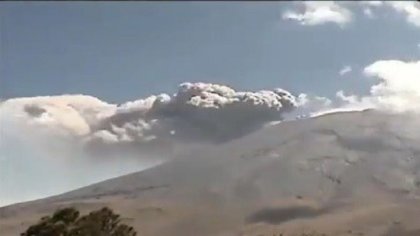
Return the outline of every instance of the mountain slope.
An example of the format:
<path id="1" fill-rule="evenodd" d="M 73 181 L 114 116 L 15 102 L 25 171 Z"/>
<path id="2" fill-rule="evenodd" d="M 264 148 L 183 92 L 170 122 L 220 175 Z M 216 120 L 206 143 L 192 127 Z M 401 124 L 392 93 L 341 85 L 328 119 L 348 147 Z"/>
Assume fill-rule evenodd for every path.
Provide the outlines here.
<path id="1" fill-rule="evenodd" d="M 370 110 L 361 112 L 336 113 L 308 119 L 286 122 L 260 130 L 252 134 L 222 145 L 202 147 L 186 155 L 148 170 L 106 181 L 61 195 L 37 201 L 0 208 L 0 235 L 13 235 L 42 214 L 46 214 L 58 207 L 73 205 L 87 211 L 105 205 L 111 206 L 127 217 L 126 222 L 134 225 L 142 235 L 242 235 L 271 235 L 275 232 L 298 232 L 304 229 L 313 229 L 337 235 L 350 235 L 355 232 L 362 232 L 366 235 L 382 235 L 398 226 L 407 231 L 419 224 L 414 219 L 420 215 L 419 186 L 420 142 L 419 123 L 414 115 L 392 115 Z"/>

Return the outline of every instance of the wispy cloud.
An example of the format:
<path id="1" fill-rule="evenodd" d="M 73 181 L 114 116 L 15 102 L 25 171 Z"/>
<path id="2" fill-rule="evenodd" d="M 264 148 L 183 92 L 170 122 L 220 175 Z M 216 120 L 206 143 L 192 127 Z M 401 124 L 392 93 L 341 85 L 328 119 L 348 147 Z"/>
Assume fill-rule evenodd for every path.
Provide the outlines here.
<path id="1" fill-rule="evenodd" d="M 353 9 L 362 8 L 364 16 L 371 19 L 376 18 L 373 9 L 376 9 L 386 7 L 393 9 L 395 13 L 403 14 L 405 17 L 407 22 L 417 27 L 420 27 L 420 2 L 414 1 L 360 1 L 356 2 L 324 1 L 305 1 L 297 4 L 301 9 L 288 10 L 283 13 L 282 17 L 284 19 L 296 21 L 302 25 L 309 26 L 320 25 L 328 23 L 333 23 L 342 27 L 352 21 L 354 18 Z"/>
<path id="2" fill-rule="evenodd" d="M 415 26 L 420 27 L 420 2 L 414 1 L 390 1 L 385 3 L 396 11 L 402 14 L 404 14 L 407 22 L 412 24 Z"/>
<path id="3" fill-rule="evenodd" d="M 334 23 L 340 26 L 343 26 L 351 21 L 352 15 L 350 11 L 346 8 L 338 4 L 333 1 L 305 1 L 307 2 L 302 2 L 303 6 L 303 11 L 291 10 L 286 11 L 283 15 L 283 19 L 293 20 L 298 22 L 302 25 L 319 25 L 329 23 Z"/>
<path id="4" fill-rule="evenodd" d="M 352 71 L 352 67 L 348 65 L 344 66 L 339 72 L 339 75 L 342 76 L 351 72 Z"/>

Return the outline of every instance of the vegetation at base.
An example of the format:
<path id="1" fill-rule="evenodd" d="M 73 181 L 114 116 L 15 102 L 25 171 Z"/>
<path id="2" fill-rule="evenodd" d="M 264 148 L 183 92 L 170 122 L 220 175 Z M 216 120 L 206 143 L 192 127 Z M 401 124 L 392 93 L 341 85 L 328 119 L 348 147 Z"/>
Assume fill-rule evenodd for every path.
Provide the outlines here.
<path id="1" fill-rule="evenodd" d="M 121 223 L 120 215 L 116 214 L 109 208 L 106 207 L 99 210 L 91 212 L 88 215 L 80 216 L 80 212 L 73 208 L 66 208 L 58 210 L 51 216 L 42 217 L 38 223 L 29 227 L 21 236 L 136 236 L 137 234 L 133 227 Z"/>

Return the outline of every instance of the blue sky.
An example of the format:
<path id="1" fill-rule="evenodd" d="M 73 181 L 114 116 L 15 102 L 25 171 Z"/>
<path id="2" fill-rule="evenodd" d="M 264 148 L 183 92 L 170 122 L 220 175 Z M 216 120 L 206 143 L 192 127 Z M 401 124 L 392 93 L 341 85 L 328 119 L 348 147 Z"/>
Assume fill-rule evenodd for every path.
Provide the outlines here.
<path id="1" fill-rule="evenodd" d="M 420 28 L 408 23 L 402 14 L 397 14 L 391 9 L 376 10 L 378 16 L 373 20 L 364 16 L 361 8 L 353 9 L 354 19 L 343 27 L 333 23 L 305 26 L 293 21 L 282 19 L 285 10 L 297 8 L 296 3 L 288 2 L 154 2 L 9 2 L 0 4 L 1 47 L 0 96 L 4 98 L 41 95 L 72 94 L 89 94 L 111 102 L 121 102 L 157 93 L 166 92 L 172 93 L 181 81 L 198 81 L 222 83 L 241 89 L 256 89 L 282 87 L 297 93 L 303 92 L 331 96 L 341 89 L 358 93 L 367 93 L 370 81 L 363 78 L 359 71 L 365 66 L 379 59 L 413 60 L 419 57 Z M 346 65 L 350 65 L 354 70 L 342 77 L 337 73 Z"/>

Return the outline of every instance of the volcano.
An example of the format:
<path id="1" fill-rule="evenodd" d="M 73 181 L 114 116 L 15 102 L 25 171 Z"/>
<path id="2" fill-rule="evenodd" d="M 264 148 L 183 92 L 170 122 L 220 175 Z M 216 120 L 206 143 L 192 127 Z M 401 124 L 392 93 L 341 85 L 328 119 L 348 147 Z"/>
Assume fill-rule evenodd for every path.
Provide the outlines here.
<path id="1" fill-rule="evenodd" d="M 124 216 L 124 222 L 134 226 L 140 235 L 149 236 L 171 235 L 175 236 L 280 235 L 299 235 L 304 232 L 315 231 L 329 235 L 358 235 L 389 236 L 420 235 L 420 123 L 417 115 L 409 114 L 390 114 L 372 110 L 333 113 L 315 117 L 283 122 L 263 128 L 243 137 L 221 144 L 204 145 L 152 168 L 95 184 L 60 195 L 34 201 L 16 204 L 0 208 L 0 235 L 17 235 L 44 215 L 50 214 L 58 208 L 73 206 L 84 212 L 107 206 Z"/>

